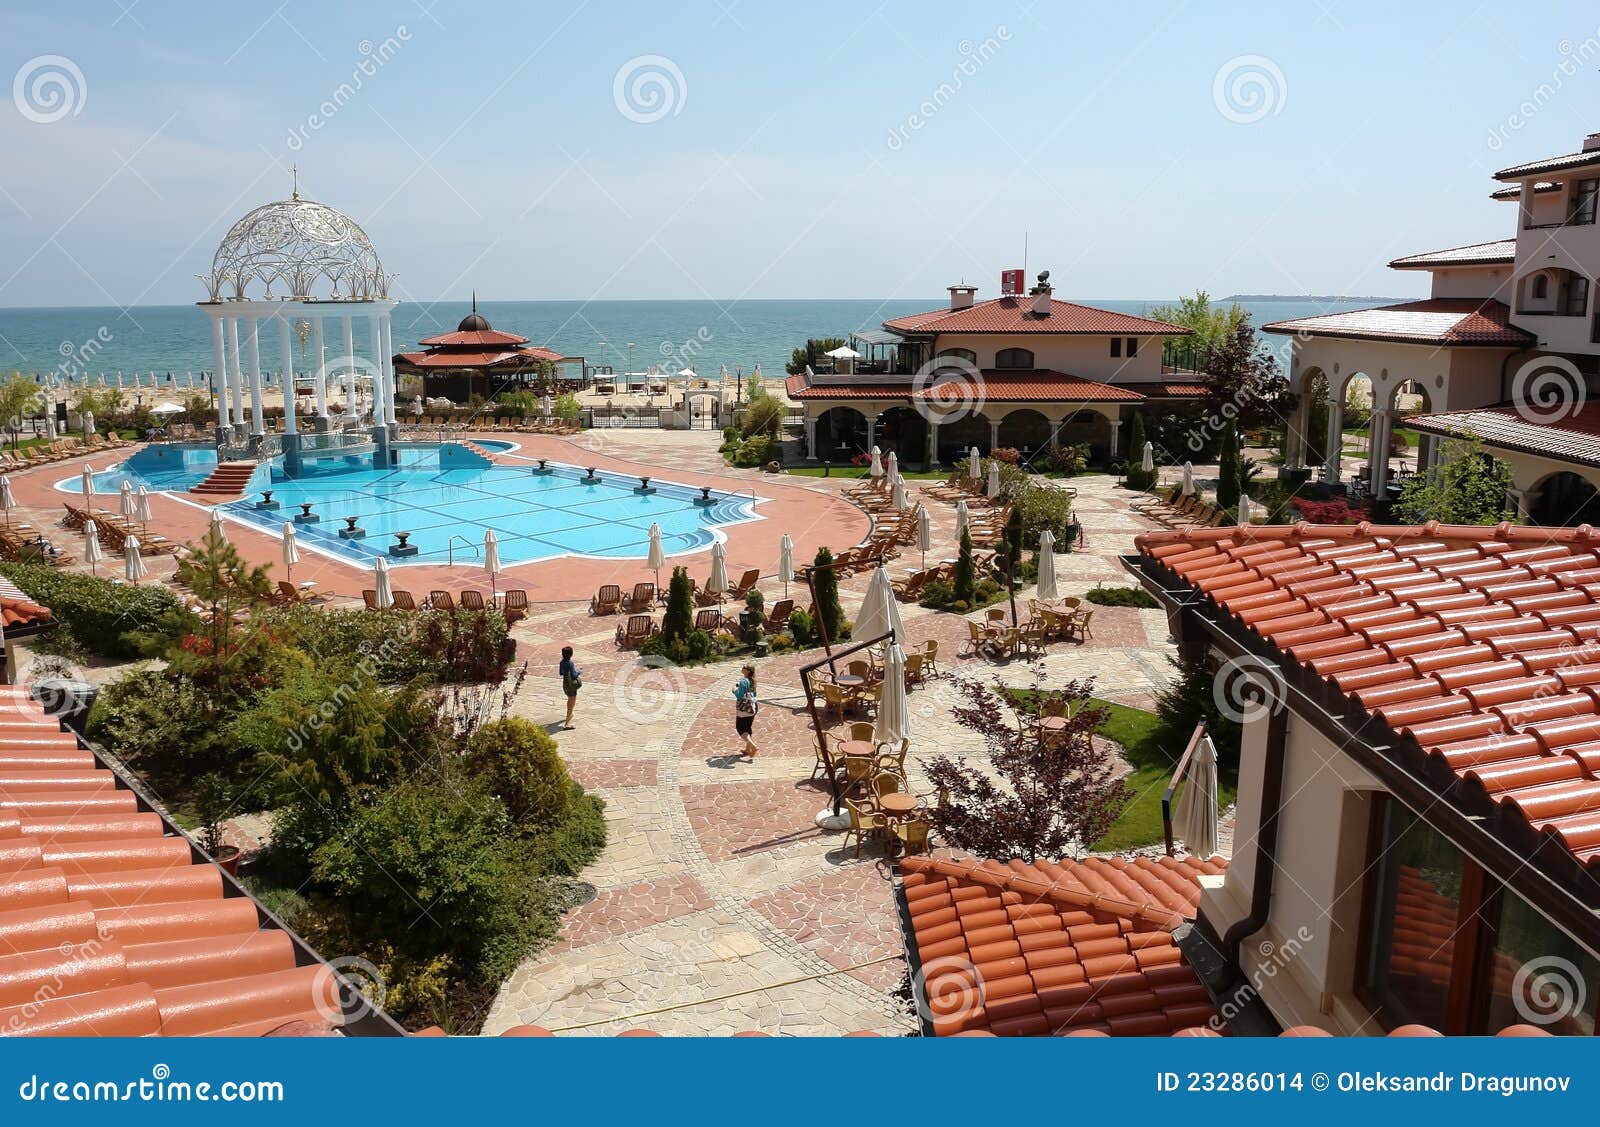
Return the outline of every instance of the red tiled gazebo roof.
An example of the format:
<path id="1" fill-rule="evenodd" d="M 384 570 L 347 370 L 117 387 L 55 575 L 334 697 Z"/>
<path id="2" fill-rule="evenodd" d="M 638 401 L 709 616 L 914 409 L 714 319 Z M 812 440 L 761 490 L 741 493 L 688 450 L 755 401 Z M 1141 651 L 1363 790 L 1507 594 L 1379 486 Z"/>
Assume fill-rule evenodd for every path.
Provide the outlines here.
<path id="1" fill-rule="evenodd" d="M 466 348 L 496 348 L 521 345 L 529 342 L 529 338 L 516 334 L 490 329 L 471 331 L 456 331 L 421 339 L 419 343 L 425 346 L 459 347 Z"/>
<path id="2" fill-rule="evenodd" d="M 542 359 L 554 362 L 563 359 L 562 354 L 540 347 L 529 347 L 510 350 L 462 351 L 441 350 L 415 353 L 402 353 L 396 357 L 420 368 L 489 368 L 504 364 L 519 366 Z"/>

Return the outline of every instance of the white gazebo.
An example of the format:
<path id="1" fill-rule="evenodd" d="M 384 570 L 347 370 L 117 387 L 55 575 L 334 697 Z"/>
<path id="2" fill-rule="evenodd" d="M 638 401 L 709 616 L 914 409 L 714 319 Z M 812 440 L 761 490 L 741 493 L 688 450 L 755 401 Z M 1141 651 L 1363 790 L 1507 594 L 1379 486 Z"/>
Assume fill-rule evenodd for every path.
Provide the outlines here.
<path id="1" fill-rule="evenodd" d="M 391 313 L 397 303 L 388 294 L 388 278 L 367 235 L 352 219 L 327 205 L 300 198 L 297 185 L 291 198 L 257 207 L 232 226 L 216 250 L 210 274 L 200 276 L 209 297 L 199 305 L 211 317 L 218 392 L 218 443 L 225 446 L 249 444 L 259 451 L 264 433 L 261 338 L 276 333 L 285 404 L 284 449 L 298 458 L 299 432 L 294 396 L 296 328 L 309 323 L 310 379 L 318 431 L 326 427 L 329 382 L 344 382 L 347 402 L 353 402 L 356 372 L 372 377 L 374 437 L 386 442 L 396 426 Z M 365 321 L 372 359 L 355 355 L 356 322 Z M 339 335 L 329 348 L 330 331 Z"/>

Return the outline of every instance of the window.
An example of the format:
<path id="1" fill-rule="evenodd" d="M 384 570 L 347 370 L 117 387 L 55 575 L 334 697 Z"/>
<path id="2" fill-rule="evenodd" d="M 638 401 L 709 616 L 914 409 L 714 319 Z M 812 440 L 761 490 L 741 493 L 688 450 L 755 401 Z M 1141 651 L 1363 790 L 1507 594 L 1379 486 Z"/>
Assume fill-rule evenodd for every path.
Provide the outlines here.
<path id="1" fill-rule="evenodd" d="M 1568 213 L 1566 221 L 1568 225 L 1587 225 L 1596 223 L 1597 202 L 1600 198 L 1600 179 L 1589 179 L 1575 182 L 1570 191 Z"/>
<path id="2" fill-rule="evenodd" d="M 976 353 L 972 350 L 960 348 L 950 348 L 939 351 L 935 359 L 944 359 L 956 362 L 964 362 L 975 367 L 977 362 Z"/>
<path id="3" fill-rule="evenodd" d="M 1489 989 L 1485 1016 L 1472 1031 L 1485 1034 L 1534 1019 L 1551 1033 L 1592 1036 L 1596 1029 L 1596 1006 L 1600 993 L 1600 961 L 1591 956 L 1514 894 L 1502 893 L 1495 911 L 1494 945 L 1489 957 Z M 1569 1003 L 1582 999 L 1581 1007 Z"/>
<path id="4" fill-rule="evenodd" d="M 1122 338 L 1111 338 L 1110 343 L 1110 356 L 1113 358 L 1120 358 L 1122 354 Z"/>
<path id="5" fill-rule="evenodd" d="M 1015 348 L 1008 348 L 997 351 L 995 358 L 995 367 L 1003 369 L 1032 369 L 1034 365 L 1034 354 L 1027 349 Z"/>
<path id="6" fill-rule="evenodd" d="M 1589 283 L 1586 278 L 1574 275 L 1567 281 L 1562 312 L 1569 316 L 1582 316 L 1587 312 Z"/>
<path id="7" fill-rule="evenodd" d="M 1531 297 L 1535 300 L 1544 300 L 1548 298 L 1549 280 L 1548 275 L 1538 274 L 1532 281 Z"/>
<path id="8" fill-rule="evenodd" d="M 1138 339 L 1130 336 L 1126 341 L 1126 345 L 1125 349 L 1127 357 L 1132 358 L 1137 357 L 1138 345 Z"/>

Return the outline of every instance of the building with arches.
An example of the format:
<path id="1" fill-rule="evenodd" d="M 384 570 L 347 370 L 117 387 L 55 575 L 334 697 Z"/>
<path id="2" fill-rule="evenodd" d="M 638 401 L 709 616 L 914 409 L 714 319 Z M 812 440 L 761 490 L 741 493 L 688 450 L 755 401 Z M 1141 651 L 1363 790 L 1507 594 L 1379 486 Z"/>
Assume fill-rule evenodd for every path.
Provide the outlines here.
<path id="1" fill-rule="evenodd" d="M 1511 502 L 1522 517 L 1542 524 L 1577 525 L 1600 515 L 1594 496 L 1600 481 L 1600 321 L 1594 293 L 1600 273 L 1600 133 L 1595 133 L 1578 152 L 1501 169 L 1492 199 L 1517 203 L 1518 224 L 1512 237 L 1397 258 L 1390 268 L 1431 273 L 1430 296 L 1424 300 L 1268 324 L 1265 331 L 1293 336 L 1289 386 L 1300 398 L 1286 453 L 1286 471 L 1303 470 L 1320 453 L 1325 481 L 1352 481 L 1340 451 L 1353 394 L 1371 394 L 1363 463 L 1353 475 L 1368 493 L 1392 496 L 1400 476 L 1436 465 L 1442 439 L 1472 435 L 1515 470 Z M 1419 434 L 1414 465 L 1394 454 L 1393 435 L 1397 424 Z M 1319 388 L 1327 389 L 1327 433 L 1311 434 L 1311 405 Z"/>
<path id="2" fill-rule="evenodd" d="M 1175 372 L 1163 365 L 1163 343 L 1190 334 L 1181 326 L 1054 299 L 1047 271 L 1027 294 L 1021 293 L 1016 271 L 1004 272 L 1000 297 L 979 302 L 975 285 L 951 285 L 948 307 L 885 321 L 881 332 L 857 334 L 857 341 L 886 356 L 881 362 L 843 364 L 844 371 L 808 371 L 787 378 L 786 394 L 804 407 L 805 455 L 810 460 L 842 461 L 876 447 L 895 450 L 905 465 L 951 463 L 972 446 L 983 452 L 1006 447 L 1034 453 L 1055 444 L 1086 444 L 1096 459 L 1116 459 L 1122 452 L 1121 427 L 1132 411 L 1146 404 L 1193 402 L 1204 394 L 1203 378 L 1192 372 Z"/>

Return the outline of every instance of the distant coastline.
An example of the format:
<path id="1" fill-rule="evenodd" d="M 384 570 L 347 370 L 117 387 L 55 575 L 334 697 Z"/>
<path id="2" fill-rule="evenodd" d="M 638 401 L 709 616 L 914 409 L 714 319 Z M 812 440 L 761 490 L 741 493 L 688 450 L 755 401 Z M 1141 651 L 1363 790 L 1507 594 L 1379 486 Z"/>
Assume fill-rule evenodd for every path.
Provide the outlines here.
<path id="1" fill-rule="evenodd" d="M 1342 295 L 1294 295 L 1272 294 L 1236 294 L 1220 299 L 1223 302 L 1314 302 L 1337 303 L 1364 302 L 1400 303 L 1421 299 L 1410 297 Z"/>

